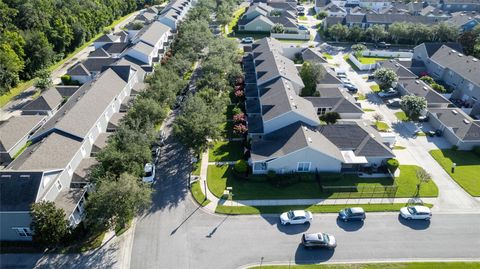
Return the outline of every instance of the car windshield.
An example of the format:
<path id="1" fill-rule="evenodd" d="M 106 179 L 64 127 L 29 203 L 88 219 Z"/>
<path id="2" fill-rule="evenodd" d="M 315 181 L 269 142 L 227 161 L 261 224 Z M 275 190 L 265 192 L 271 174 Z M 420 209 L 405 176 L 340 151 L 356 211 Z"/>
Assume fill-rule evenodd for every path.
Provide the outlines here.
<path id="1" fill-rule="evenodd" d="M 409 213 L 414 214 L 416 214 L 416 209 L 413 207 L 408 207 L 408 209 Z"/>
<path id="2" fill-rule="evenodd" d="M 329 236 L 326 234 L 319 234 L 319 239 L 324 242 L 327 243 L 329 242 Z"/>
<path id="3" fill-rule="evenodd" d="M 147 172 L 145 173 L 145 177 L 149 177 L 152 176 L 152 171 Z"/>
<path id="4" fill-rule="evenodd" d="M 351 208 L 349 208 L 345 210 L 346 215 L 351 216 L 349 215 L 353 215 L 352 214 Z"/>

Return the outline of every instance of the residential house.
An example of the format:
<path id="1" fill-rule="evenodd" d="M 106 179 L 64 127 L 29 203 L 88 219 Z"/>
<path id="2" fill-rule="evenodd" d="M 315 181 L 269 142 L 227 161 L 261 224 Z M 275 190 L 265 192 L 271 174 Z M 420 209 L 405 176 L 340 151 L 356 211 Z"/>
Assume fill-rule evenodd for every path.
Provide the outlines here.
<path id="1" fill-rule="evenodd" d="M 418 79 L 402 79 L 398 81 L 397 88 L 400 91 L 401 95 L 413 95 L 423 97 L 426 99 L 428 108 L 446 108 L 452 103 L 441 94 L 437 92 L 424 82 Z"/>
<path id="2" fill-rule="evenodd" d="M 35 187 L 22 199 L 30 203 L 46 200 L 53 201 L 66 212 L 70 225 L 74 227 L 81 221 L 84 213 L 83 204 L 86 188 L 70 188 L 71 181 L 74 173 L 83 159 L 89 156 L 95 142 L 106 130 L 109 121 L 113 114 L 117 112 L 123 99 L 129 96 L 131 88 L 137 81 L 136 70 L 128 66 L 113 66 L 103 72 L 94 80 L 82 86 L 53 117 L 29 138 L 32 144 L 3 170 L 0 171 L 0 177 L 2 181 L 2 188 L 17 188 L 17 184 L 10 181 L 3 181 L 3 177 L 22 177 L 24 173 L 37 172 L 35 179 Z M 30 219 L 28 206 L 18 214 L 7 209 L 0 214 L 7 214 L 14 213 L 8 222 L 2 223 L 0 240 L 31 240 L 31 236 L 25 236 L 15 229 L 28 227 L 31 225 L 22 225 Z"/>
<path id="3" fill-rule="evenodd" d="M 318 63 L 327 63 L 327 61 L 326 59 L 321 52 L 317 50 L 312 48 L 306 48 L 301 52 L 301 56 L 304 62 L 305 61 L 306 61 Z"/>
<path id="4" fill-rule="evenodd" d="M 455 27 L 461 32 L 465 32 L 470 31 L 476 26 L 480 24 L 480 16 L 475 17 L 462 13 L 458 14 L 456 14 L 447 20 L 446 19 L 446 23 Z"/>
<path id="5" fill-rule="evenodd" d="M 252 3 L 247 10 L 242 16 L 238 23 L 238 31 L 257 32 L 270 32 L 272 28 L 275 24 L 279 24 L 283 25 L 286 31 L 294 32 L 298 31 L 298 27 L 296 19 L 296 14 L 289 10 L 276 9 L 268 4 L 264 3 Z"/>
<path id="6" fill-rule="evenodd" d="M 379 61 L 377 63 L 377 68 L 384 68 L 389 69 L 395 72 L 397 75 L 399 79 L 416 79 L 418 76 L 412 72 L 398 61 L 393 59 L 389 60 Z"/>
<path id="7" fill-rule="evenodd" d="M 419 15 L 422 16 L 430 17 L 443 18 L 448 18 L 450 17 L 449 13 L 442 10 L 434 6 L 430 6 L 430 5 L 425 7 L 420 11 Z"/>
<path id="8" fill-rule="evenodd" d="M 475 121 L 459 108 L 433 108 L 432 109 L 428 109 L 429 123 L 435 128 L 442 131 L 442 137 L 446 138 L 452 145 L 457 146 L 461 150 L 470 150 L 476 146 L 480 146 L 480 126 L 479 121 Z"/>
<path id="9" fill-rule="evenodd" d="M 93 42 L 94 48 L 97 49 L 101 47 L 107 43 L 120 43 L 127 42 L 128 40 L 128 35 L 125 31 L 121 31 L 117 33 L 104 34 Z"/>
<path id="10" fill-rule="evenodd" d="M 330 88 L 320 87 L 322 86 L 316 88 L 320 95 L 319 97 L 305 97 L 305 99 L 311 102 L 316 111 L 318 116 L 321 116 L 329 112 L 336 112 L 340 115 L 341 119 L 359 119 L 363 116 L 363 111 L 361 107 L 351 95 L 347 93 L 343 90 L 338 87 L 334 87 Z"/>
<path id="11" fill-rule="evenodd" d="M 366 29 L 374 25 L 381 25 L 387 28 L 392 24 L 396 22 L 400 22 L 421 24 L 432 25 L 440 22 L 445 20 L 447 18 L 428 17 L 422 16 L 418 16 L 407 14 L 383 14 L 369 13 L 364 15 L 350 14 L 340 17 L 328 17 L 323 21 L 323 25 L 324 29 L 329 29 L 327 28 L 337 23 L 348 26 L 350 28 L 357 26 Z"/>
<path id="12" fill-rule="evenodd" d="M 480 11 L 480 0 L 442 0 L 442 3 L 441 8 L 446 11 L 448 12 L 469 11 Z"/>
<path id="13" fill-rule="evenodd" d="M 439 81 L 454 89 L 450 99 L 461 101 L 463 107 L 468 109 L 471 108 L 470 114 L 475 116 L 480 114 L 480 104 L 478 101 L 480 98 L 480 75 L 480 63 L 478 59 L 474 57 L 465 55 L 460 51 L 455 49 L 458 45 L 441 44 L 436 43 L 432 44 L 422 44 L 414 48 L 414 59 L 423 61 L 430 76 Z"/>
<path id="14" fill-rule="evenodd" d="M 362 8 L 369 9 L 377 11 L 387 8 L 392 6 L 392 1 L 390 0 L 359 0 L 359 1 L 358 5 Z"/>
<path id="15" fill-rule="evenodd" d="M 46 117 L 42 115 L 36 115 L 34 116 L 17 116 L 9 118 L 7 121 L 0 122 L 0 164 L 4 165 L 12 161 L 15 156 L 26 146 L 31 134 L 36 131 L 46 119 Z"/>
<path id="16" fill-rule="evenodd" d="M 134 45 L 125 54 L 151 66 L 154 62 L 158 62 L 160 57 L 162 57 L 169 44 L 170 39 L 168 38 L 172 35 L 171 28 L 160 22 L 156 21 L 151 24 L 143 28 L 132 42 Z"/>
<path id="17" fill-rule="evenodd" d="M 70 76 L 72 81 L 76 81 L 81 84 L 83 84 L 91 80 L 99 74 L 105 67 L 111 65 L 118 59 L 109 57 L 110 58 L 104 57 L 94 57 L 92 58 L 88 58 L 84 61 L 78 63 L 68 70 L 66 74 Z"/>

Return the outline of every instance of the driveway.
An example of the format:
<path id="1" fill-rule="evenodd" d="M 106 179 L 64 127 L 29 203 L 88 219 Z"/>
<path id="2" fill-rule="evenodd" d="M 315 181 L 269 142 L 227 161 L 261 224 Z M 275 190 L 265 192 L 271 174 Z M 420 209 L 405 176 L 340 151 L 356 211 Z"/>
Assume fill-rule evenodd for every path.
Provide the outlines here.
<path id="1" fill-rule="evenodd" d="M 343 58 L 343 53 L 334 56 L 334 62 L 347 71 L 347 75 L 352 82 L 359 88 L 359 92 L 366 96 L 367 100 L 360 102 L 363 108 L 370 108 L 375 110 L 375 112 L 366 113 L 365 117 L 371 119 L 373 114 L 377 113 L 383 116 L 384 120 L 392 127 L 392 131 L 396 134 L 398 144 L 407 148 L 406 149 L 394 151 L 401 164 L 410 164 L 422 167 L 431 174 L 434 181 L 439 189 L 439 197 L 437 203 L 435 203 L 434 211 L 450 212 L 454 211 L 471 212 L 480 212 L 480 204 L 477 199 L 473 198 L 458 185 L 430 155 L 429 151 L 434 149 L 451 147 L 447 141 L 443 138 L 439 137 L 432 138 L 428 137 L 418 137 L 414 134 L 418 128 L 425 130 L 429 130 L 432 128 L 427 124 L 421 124 L 410 122 L 403 122 L 398 120 L 394 114 L 401 109 L 389 109 L 378 96 L 371 91 L 370 86 L 375 83 L 366 81 L 363 77 L 369 73 L 365 71 L 354 71 L 350 66 Z"/>

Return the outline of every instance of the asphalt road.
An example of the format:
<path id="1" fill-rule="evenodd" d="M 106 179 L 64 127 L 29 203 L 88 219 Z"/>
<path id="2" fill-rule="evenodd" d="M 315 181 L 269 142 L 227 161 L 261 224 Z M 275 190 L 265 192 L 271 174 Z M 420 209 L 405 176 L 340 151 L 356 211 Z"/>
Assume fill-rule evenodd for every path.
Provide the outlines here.
<path id="1" fill-rule="evenodd" d="M 132 269 L 155 268 L 237 268 L 246 264 L 279 262 L 306 263 L 382 260 L 429 259 L 480 259 L 480 214 L 435 214 L 430 222 L 400 220 L 397 213 L 383 213 L 369 214 L 365 223 L 339 223 L 334 214 L 316 215 L 312 225 L 291 226 L 285 227 L 278 224 L 278 216 L 229 216 L 213 215 L 202 210 L 191 199 L 187 186 L 190 157 L 178 144 L 174 143 L 170 134 L 171 118 L 166 125 L 167 144 L 162 151 L 162 159 L 158 172 L 160 177 L 155 186 L 154 204 L 149 212 L 138 220 L 136 228 L 130 265 Z M 337 237 L 338 245 L 336 251 L 320 250 L 306 250 L 299 245 L 301 234 L 307 232 L 327 232 Z"/>

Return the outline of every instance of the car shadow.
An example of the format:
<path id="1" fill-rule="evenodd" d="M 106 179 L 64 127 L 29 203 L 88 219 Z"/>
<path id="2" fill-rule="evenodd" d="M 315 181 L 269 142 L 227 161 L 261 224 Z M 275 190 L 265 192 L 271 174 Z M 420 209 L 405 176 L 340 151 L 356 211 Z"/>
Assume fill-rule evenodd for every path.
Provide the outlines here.
<path id="1" fill-rule="evenodd" d="M 277 225 L 278 230 L 283 233 L 290 235 L 298 234 L 303 233 L 309 229 L 310 227 L 310 223 L 306 224 L 287 225 L 282 225 L 280 221 L 281 220 L 278 220 Z"/>
<path id="2" fill-rule="evenodd" d="M 299 244 L 296 251 L 295 256 L 295 263 L 298 264 L 314 264 L 327 261 L 331 259 L 335 251 L 334 249 L 329 249 L 315 248 L 309 249 L 305 248 L 302 244 Z"/>
<path id="3" fill-rule="evenodd" d="M 337 218 L 337 225 L 342 229 L 345 231 L 350 232 L 358 231 L 360 229 L 364 226 L 364 221 L 356 221 L 358 220 L 352 221 L 348 221 L 346 222 L 342 220 L 339 218 Z"/>
<path id="4" fill-rule="evenodd" d="M 429 220 L 407 220 L 402 217 L 399 214 L 398 216 L 399 222 L 403 225 L 408 227 L 414 230 L 424 230 L 430 227 L 431 221 Z"/>

